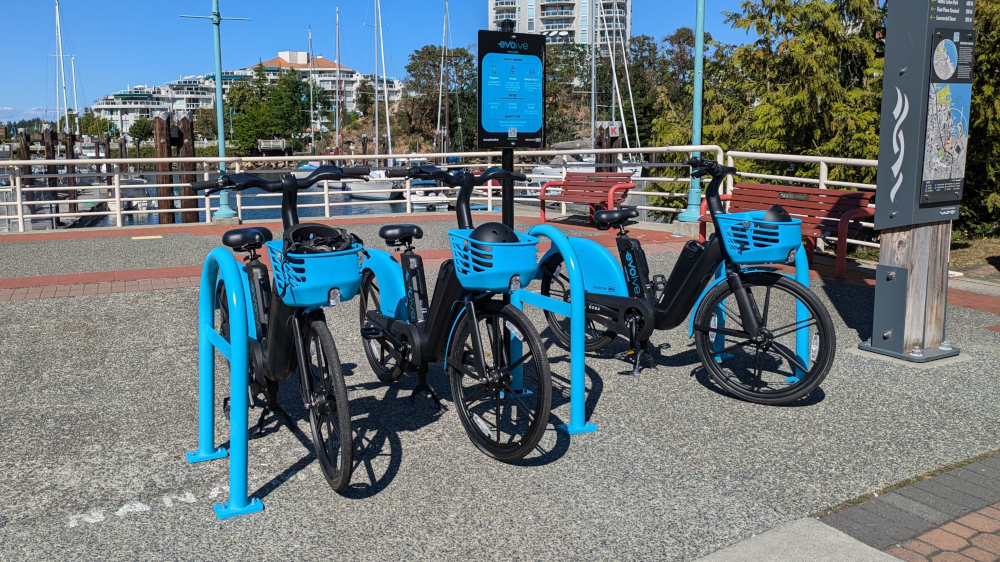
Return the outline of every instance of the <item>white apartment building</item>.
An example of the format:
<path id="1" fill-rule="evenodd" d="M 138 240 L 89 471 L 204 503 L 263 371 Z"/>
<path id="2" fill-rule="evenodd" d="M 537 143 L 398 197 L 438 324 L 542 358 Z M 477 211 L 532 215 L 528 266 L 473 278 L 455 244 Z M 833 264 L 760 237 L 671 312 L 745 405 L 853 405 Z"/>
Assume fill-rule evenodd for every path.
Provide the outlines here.
<path id="1" fill-rule="evenodd" d="M 140 85 L 97 99 L 91 108 L 95 115 L 109 120 L 125 133 L 138 118 L 152 118 L 154 111 L 181 112 L 204 108 L 215 109 L 215 73 L 202 76 L 185 77 L 162 86 Z M 277 81 L 279 71 L 295 70 L 303 81 L 308 81 L 311 74 L 319 87 L 327 91 L 332 99 L 336 102 L 337 79 L 339 74 L 344 112 L 354 111 L 357 97 L 360 93 L 358 86 L 364 79 L 371 88 L 376 76 L 372 74 L 363 74 L 318 55 L 310 59 L 307 52 L 283 51 L 277 57 L 260 62 L 270 83 Z M 400 100 L 404 91 L 403 81 L 385 76 L 385 91 L 383 91 L 383 77 L 378 76 L 379 99 L 383 104 L 387 90 L 389 103 L 394 104 Z M 232 71 L 223 71 L 223 97 L 227 96 L 233 82 L 253 80 L 258 64 L 246 68 Z M 320 124 L 329 126 L 328 119 L 323 119 Z"/>
<path id="2" fill-rule="evenodd" d="M 546 43 L 568 43 L 589 44 L 596 37 L 603 51 L 610 40 L 627 41 L 631 35 L 631 0 L 488 0 L 488 20 L 491 29 L 499 30 L 501 21 L 509 19 L 515 23 L 515 31 L 546 35 Z"/>

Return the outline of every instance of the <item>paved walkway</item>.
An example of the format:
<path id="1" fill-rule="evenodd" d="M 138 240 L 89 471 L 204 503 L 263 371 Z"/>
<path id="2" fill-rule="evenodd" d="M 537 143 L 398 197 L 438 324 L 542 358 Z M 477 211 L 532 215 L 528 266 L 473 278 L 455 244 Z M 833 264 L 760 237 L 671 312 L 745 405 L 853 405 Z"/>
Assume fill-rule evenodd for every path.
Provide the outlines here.
<path id="1" fill-rule="evenodd" d="M 265 437 L 250 442 L 250 488 L 266 505 L 263 513 L 218 523 L 210 506 L 226 497 L 226 461 L 187 465 L 181 455 L 195 447 L 197 427 L 197 271 L 191 270 L 218 241 L 218 233 L 168 232 L 156 239 L 131 240 L 134 231 L 94 240 L 0 238 L 0 263 L 20 255 L 22 270 L 3 269 L 19 285 L 0 290 L 34 297 L 0 302 L 0 475 L 0 559 L 188 558 L 209 552 L 225 558 L 480 559 L 694 560 L 713 553 L 737 553 L 735 560 L 822 560 L 817 552 L 831 553 L 830 559 L 877 560 L 878 551 L 935 543 L 920 538 L 997 502 L 990 497 L 954 513 L 901 489 L 879 498 L 906 497 L 948 516 L 876 547 L 833 528 L 834 514 L 817 522 L 807 516 L 943 466 L 1000 449 L 999 333 L 983 329 L 1000 324 L 987 299 L 948 308 L 949 337 L 968 359 L 923 370 L 852 352 L 870 333 L 873 291 L 859 272 L 847 283 L 830 281 L 821 262 L 812 287 L 834 316 L 839 353 L 829 377 L 811 397 L 790 407 L 772 408 L 743 403 L 720 392 L 702 370 L 684 329 L 656 333 L 652 341 L 657 366 L 636 378 L 618 375 L 625 367 L 613 356 L 627 345 L 621 341 L 587 358 L 587 415 L 599 431 L 570 438 L 549 429 L 537 453 L 515 466 L 492 462 L 472 448 L 458 423 L 447 378 L 438 364 L 430 369 L 430 381 L 450 409 L 439 414 L 426 400 L 410 401 L 413 376 L 385 386 L 369 370 L 357 329 L 357 298 L 326 312 L 348 380 L 358 459 L 349 493 L 331 493 L 319 474 L 295 383 L 282 384 L 281 400 L 293 416 L 294 428 L 271 424 Z M 568 420 L 568 353 L 544 330 L 554 378 L 553 424 Z M 668 274 L 681 240 L 661 231 L 642 231 L 653 271 Z M 429 255 L 446 251 L 444 229 L 452 223 L 417 216 L 427 233 L 421 247 Z M 969 543 L 952 545 L 966 557 L 991 540 L 967 518 L 961 526 L 981 534 L 962 538 L 957 526 L 943 530 Z M 125 270 L 117 265 L 148 255 L 173 260 L 168 268 L 152 259 Z M 229 425 L 219 408 L 216 421 L 218 439 L 225 442 Z M 221 361 L 217 398 L 227 395 L 228 376 Z M 111 283 L 111 294 L 87 294 L 89 284 Z M 371 244 L 379 223 L 357 223 Z M 958 504 L 959 484 L 941 481 Z M 546 320 L 531 308 L 528 316 L 541 329 Z M 608 245 L 609 234 L 580 231 Z M 136 293 L 161 281 L 163 289 Z M 83 275 L 104 272 L 107 282 Z"/>

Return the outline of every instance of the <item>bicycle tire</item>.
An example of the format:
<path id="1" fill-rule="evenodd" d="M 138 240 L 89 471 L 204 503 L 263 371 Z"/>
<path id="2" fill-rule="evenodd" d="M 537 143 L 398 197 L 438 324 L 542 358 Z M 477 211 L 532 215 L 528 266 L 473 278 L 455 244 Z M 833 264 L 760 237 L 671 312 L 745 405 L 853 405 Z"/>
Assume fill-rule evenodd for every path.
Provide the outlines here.
<path id="1" fill-rule="evenodd" d="M 392 383 L 399 379 L 403 372 L 403 366 L 392 359 L 391 354 L 387 353 L 387 348 L 392 344 L 383 340 L 363 338 L 363 347 L 371 369 L 379 380 L 385 383 Z M 370 310 L 380 311 L 379 290 L 376 277 L 371 270 L 366 270 L 363 275 L 360 296 L 359 310 L 360 314 L 360 326 L 363 330 L 369 323 L 366 313 Z"/>
<path id="2" fill-rule="evenodd" d="M 476 315 L 480 325 L 485 324 L 486 337 L 482 337 L 486 367 L 501 371 L 489 382 L 477 377 L 471 342 L 472 328 L 469 313 L 463 312 L 453 333 L 449 348 L 447 369 L 450 374 L 452 391 L 460 421 L 470 439 L 481 452 L 503 462 L 513 462 L 524 458 L 537 446 L 547 428 L 551 405 L 551 377 L 546 351 L 535 328 L 522 311 L 511 305 L 492 300 L 476 303 Z M 520 361 L 511 361 L 505 347 L 499 344 L 505 331 L 520 337 L 523 353 Z M 513 367 L 521 366 L 524 390 L 529 390 L 535 394 L 518 396 L 511 390 Z M 496 425 L 491 429 L 486 421 L 492 406 Z M 471 392 L 466 391 L 466 382 L 474 385 Z M 484 396 L 486 400 L 476 401 L 477 396 Z M 507 442 L 503 443 L 504 434 L 508 436 Z M 503 415 L 507 404 L 507 417 Z M 497 438 L 493 440 L 494 430 Z"/>
<path id="3" fill-rule="evenodd" d="M 315 452 L 327 483 L 337 492 L 342 492 L 349 486 L 353 465 L 353 436 L 348 398 L 338 352 L 322 312 L 316 310 L 303 321 L 302 336 L 304 340 L 308 369 L 299 368 L 300 388 L 304 398 L 308 398 L 307 409 Z"/>
<path id="4" fill-rule="evenodd" d="M 742 328 L 732 291 L 725 282 L 713 287 L 705 297 L 695 314 L 695 325 L 709 328 L 695 330 L 696 349 L 703 366 L 717 385 L 730 394 L 749 402 L 766 405 L 780 405 L 797 401 L 811 394 L 825 379 L 833 363 L 836 352 L 836 335 L 830 315 L 823 303 L 806 287 L 787 276 L 770 272 L 756 272 L 742 275 L 742 282 L 751 297 L 751 301 L 762 319 L 762 327 L 768 329 L 770 334 L 764 343 L 755 343 L 748 339 L 716 331 L 715 336 L 722 335 L 725 343 L 723 349 L 715 349 L 712 324 L 713 314 L 722 306 L 725 311 L 725 322 L 728 326 L 734 321 Z M 809 369 L 802 375 L 793 362 L 803 359 L 796 356 L 794 343 L 796 334 L 801 329 L 809 329 L 810 356 Z M 780 322 L 791 322 L 785 326 L 773 329 L 767 325 L 775 311 L 770 309 L 775 289 L 786 294 L 787 303 L 778 313 Z M 795 300 L 806 306 L 809 317 L 802 326 L 795 315 Z M 768 363 L 779 368 L 777 374 L 769 373 L 769 378 L 775 378 L 775 383 L 763 380 L 763 367 Z M 749 372 L 743 365 L 749 361 L 747 349 L 754 349 L 753 373 L 747 382 Z M 763 311 L 757 297 L 753 293 L 754 288 L 763 288 L 765 292 Z M 768 360 L 760 356 L 762 346 L 765 354 L 773 348 L 779 357 Z M 725 304 L 730 297 L 734 300 L 731 305 Z M 782 373 L 782 366 L 788 372 Z"/>
<path id="5" fill-rule="evenodd" d="M 542 295 L 570 302 L 569 281 L 568 277 L 561 272 L 564 261 L 561 254 L 556 254 L 547 261 L 543 271 L 540 290 Z M 585 330 L 585 352 L 599 351 L 614 342 L 616 335 L 608 330 L 590 318 L 588 313 L 586 317 L 587 328 Z M 570 346 L 570 319 L 545 309 L 544 313 L 547 323 L 555 336 L 565 346 Z M 552 291 L 557 285 L 561 285 L 554 296 Z"/>

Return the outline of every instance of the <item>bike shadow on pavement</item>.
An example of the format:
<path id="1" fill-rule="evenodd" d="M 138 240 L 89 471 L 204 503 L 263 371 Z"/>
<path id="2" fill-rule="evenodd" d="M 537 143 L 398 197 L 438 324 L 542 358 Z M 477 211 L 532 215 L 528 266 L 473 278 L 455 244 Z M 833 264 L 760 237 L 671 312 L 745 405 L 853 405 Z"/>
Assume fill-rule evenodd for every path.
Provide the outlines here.
<path id="1" fill-rule="evenodd" d="M 404 373 L 397 382 L 389 383 L 375 381 L 352 383 L 351 374 L 359 367 L 355 364 L 347 363 L 342 366 L 346 378 L 354 435 L 354 467 L 350 487 L 340 495 L 352 499 L 362 499 L 374 496 L 388 487 L 397 475 L 402 464 L 403 448 L 399 433 L 417 431 L 438 421 L 446 409 L 452 408 L 450 386 L 440 365 L 431 365 L 428 371 L 428 382 L 442 401 L 442 410 L 438 408 L 432 399 L 425 393 L 413 396 L 412 389 L 417 385 L 417 375 Z M 377 396 L 379 390 L 386 390 L 381 397 Z"/>

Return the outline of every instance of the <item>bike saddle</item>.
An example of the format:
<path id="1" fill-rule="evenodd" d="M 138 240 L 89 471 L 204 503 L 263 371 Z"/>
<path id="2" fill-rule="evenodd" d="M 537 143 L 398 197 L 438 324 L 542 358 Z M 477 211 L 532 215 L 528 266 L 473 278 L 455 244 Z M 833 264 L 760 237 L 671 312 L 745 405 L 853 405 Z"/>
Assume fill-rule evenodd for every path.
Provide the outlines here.
<path id="1" fill-rule="evenodd" d="M 235 250 L 244 251 L 261 248 L 265 242 L 271 241 L 273 237 L 272 233 L 269 229 L 257 226 L 231 230 L 224 233 L 222 237 L 223 244 Z"/>
<path id="2" fill-rule="evenodd" d="M 423 235 L 421 227 L 411 224 L 402 224 L 398 225 L 385 225 L 379 229 L 378 236 L 385 240 L 388 246 L 397 246 L 403 244 L 409 245 L 413 239 L 421 239 Z"/>
<path id="3" fill-rule="evenodd" d="M 596 223 L 602 223 L 617 227 L 624 223 L 629 219 L 639 217 L 639 211 L 630 207 L 625 209 L 609 210 L 602 210 L 594 212 L 593 218 Z"/>

